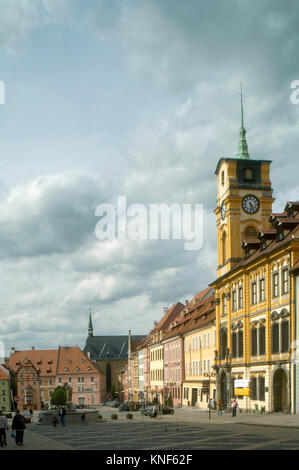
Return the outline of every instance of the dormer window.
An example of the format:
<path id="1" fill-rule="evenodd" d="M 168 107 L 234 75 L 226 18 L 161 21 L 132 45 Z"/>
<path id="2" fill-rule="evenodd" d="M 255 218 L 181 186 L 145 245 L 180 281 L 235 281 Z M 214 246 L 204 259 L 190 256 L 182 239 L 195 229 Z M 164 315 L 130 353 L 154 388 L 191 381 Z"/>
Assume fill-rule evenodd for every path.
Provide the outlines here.
<path id="1" fill-rule="evenodd" d="M 75 372 L 79 372 L 80 369 L 77 367 L 75 370 Z"/>
<path id="2" fill-rule="evenodd" d="M 67 361 L 67 364 L 71 364 L 71 360 L 69 358 Z"/>
<path id="3" fill-rule="evenodd" d="M 69 369 L 65 367 L 64 370 L 64 372 L 67 372 L 68 370 Z"/>
<path id="4" fill-rule="evenodd" d="M 85 362 L 84 358 L 83 360 L 82 358 L 81 363 L 84 364 Z"/>

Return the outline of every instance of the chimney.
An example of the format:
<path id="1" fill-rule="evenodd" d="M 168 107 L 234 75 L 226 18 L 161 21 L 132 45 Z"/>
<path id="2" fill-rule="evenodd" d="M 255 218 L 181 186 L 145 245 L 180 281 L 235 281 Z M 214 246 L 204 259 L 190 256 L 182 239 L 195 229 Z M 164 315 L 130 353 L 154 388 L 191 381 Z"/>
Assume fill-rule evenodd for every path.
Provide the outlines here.
<path id="1" fill-rule="evenodd" d="M 33 345 L 31 348 L 34 352 L 35 348 Z"/>
<path id="2" fill-rule="evenodd" d="M 90 352 L 88 350 L 87 354 L 89 361 L 90 359 Z"/>
<path id="3" fill-rule="evenodd" d="M 188 306 L 189 301 L 187 300 L 185 300 L 185 306 Z"/>
<path id="4" fill-rule="evenodd" d="M 164 315 L 167 314 L 168 310 L 169 310 L 168 307 L 164 307 L 163 309 L 164 313 Z"/>
<path id="5" fill-rule="evenodd" d="M 156 328 L 158 324 L 158 321 L 154 321 L 154 328 Z"/>
<path id="6" fill-rule="evenodd" d="M 11 347 L 11 354 L 14 354 L 15 352 L 15 347 Z"/>

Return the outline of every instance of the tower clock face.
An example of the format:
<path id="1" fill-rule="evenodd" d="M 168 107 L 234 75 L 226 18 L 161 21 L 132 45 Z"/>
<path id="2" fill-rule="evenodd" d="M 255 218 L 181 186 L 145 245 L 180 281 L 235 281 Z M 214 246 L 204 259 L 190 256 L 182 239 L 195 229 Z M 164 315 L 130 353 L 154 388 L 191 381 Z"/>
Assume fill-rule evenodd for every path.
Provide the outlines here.
<path id="1" fill-rule="evenodd" d="M 247 195 L 243 198 L 242 203 L 242 207 L 245 212 L 251 214 L 253 214 L 257 212 L 259 208 L 259 201 L 257 197 L 253 195 Z"/>
<path id="2" fill-rule="evenodd" d="M 225 206 L 224 202 L 222 202 L 221 207 L 221 216 L 222 220 L 224 220 L 226 215 L 226 204 Z"/>

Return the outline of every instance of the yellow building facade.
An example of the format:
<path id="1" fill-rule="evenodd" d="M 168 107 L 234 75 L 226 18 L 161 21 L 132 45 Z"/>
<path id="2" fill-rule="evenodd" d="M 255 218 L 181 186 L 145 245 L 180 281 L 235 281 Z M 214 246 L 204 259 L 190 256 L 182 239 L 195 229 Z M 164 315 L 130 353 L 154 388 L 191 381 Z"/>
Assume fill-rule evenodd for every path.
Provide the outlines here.
<path id="1" fill-rule="evenodd" d="M 185 377 L 183 383 L 183 388 L 182 405 L 196 407 L 207 409 L 208 404 L 210 399 L 216 400 L 216 387 L 215 372 L 213 368 L 215 355 L 214 352 L 216 348 L 216 331 L 215 320 L 214 318 L 202 327 L 193 329 L 184 335 L 184 355 Z"/>
<path id="2" fill-rule="evenodd" d="M 240 408 L 249 411 L 283 411 L 294 412 L 294 373 L 291 355 L 291 345 L 295 339 L 294 284 L 289 272 L 299 258 L 299 203 L 288 203 L 283 213 L 272 215 L 272 191 L 270 177 L 270 161 L 250 159 L 245 138 L 245 130 L 242 123 L 240 134 L 239 155 L 235 158 L 221 158 L 216 170 L 218 188 L 216 214 L 218 258 L 217 278 L 211 285 L 215 288 L 216 308 L 216 357 L 214 367 L 216 374 L 217 391 L 216 399 L 222 401 L 225 407 L 229 407 L 232 398 L 236 396 Z"/>

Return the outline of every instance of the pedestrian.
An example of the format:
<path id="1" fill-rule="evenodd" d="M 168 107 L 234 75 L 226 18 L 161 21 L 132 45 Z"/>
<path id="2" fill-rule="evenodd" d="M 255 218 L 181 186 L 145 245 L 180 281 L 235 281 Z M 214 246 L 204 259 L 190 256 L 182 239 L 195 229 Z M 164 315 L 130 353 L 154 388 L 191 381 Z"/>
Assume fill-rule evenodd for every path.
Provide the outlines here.
<path id="1" fill-rule="evenodd" d="M 12 423 L 12 430 L 15 431 L 15 441 L 17 445 L 22 446 L 23 446 L 24 430 L 26 429 L 25 420 L 24 416 L 21 415 L 19 410 L 17 409 L 14 417 Z"/>
<path id="2" fill-rule="evenodd" d="M 221 400 L 218 400 L 217 407 L 217 412 L 218 416 L 222 416 L 222 409 L 223 409 Z"/>
<path id="3" fill-rule="evenodd" d="M 238 404 L 235 398 L 232 403 L 232 417 L 235 417 L 237 412 Z"/>
<path id="4" fill-rule="evenodd" d="M 64 407 L 61 407 L 59 410 L 59 414 L 61 421 L 61 423 L 64 427 L 65 425 L 65 419 L 66 411 Z"/>
<path id="5" fill-rule="evenodd" d="M 30 407 L 29 412 L 31 417 L 33 415 L 33 411 Z"/>
<path id="6" fill-rule="evenodd" d="M 1 447 L 5 446 L 5 447 L 7 446 L 6 437 L 6 431 L 8 430 L 8 426 L 7 419 L 5 415 L 4 416 L 1 410 L 0 412 L 0 445 Z"/>
<path id="7" fill-rule="evenodd" d="M 81 416 L 81 424 L 86 424 L 86 409 L 85 411 Z"/>

